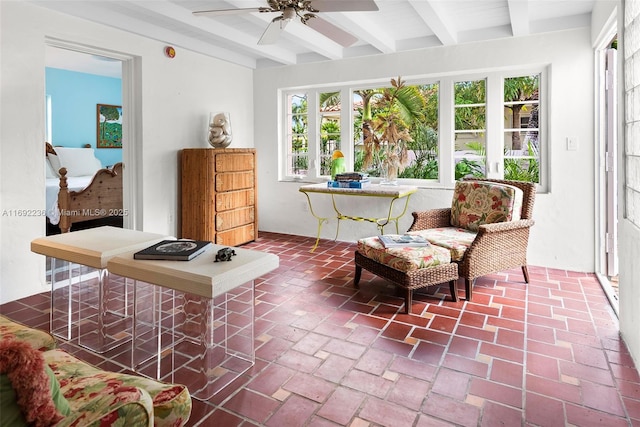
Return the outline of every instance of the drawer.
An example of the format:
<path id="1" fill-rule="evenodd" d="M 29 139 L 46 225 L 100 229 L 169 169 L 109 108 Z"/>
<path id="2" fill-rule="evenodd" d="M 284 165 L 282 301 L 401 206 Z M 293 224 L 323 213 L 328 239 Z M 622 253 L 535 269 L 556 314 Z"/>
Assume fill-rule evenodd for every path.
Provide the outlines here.
<path id="1" fill-rule="evenodd" d="M 254 224 L 250 224 L 222 232 L 216 234 L 216 239 L 215 243 L 220 245 L 229 246 L 236 246 L 255 240 L 257 236 L 255 231 Z"/>
<path id="2" fill-rule="evenodd" d="M 245 207 L 216 214 L 216 231 L 222 231 L 255 222 L 255 211 L 254 207 Z"/>
<path id="3" fill-rule="evenodd" d="M 254 187 L 254 171 L 247 171 L 243 172 L 234 172 L 215 174 L 215 188 L 216 192 L 222 192 L 229 191 L 252 188 Z"/>
<path id="4" fill-rule="evenodd" d="M 215 160 L 215 166 L 216 172 L 224 172 L 245 171 L 254 169 L 255 155 L 252 153 L 227 153 L 223 154 L 217 154 Z"/>
<path id="5" fill-rule="evenodd" d="M 242 207 L 251 206 L 255 205 L 255 191 L 251 188 L 246 190 L 232 191 L 221 193 L 217 193 L 215 197 L 215 204 L 217 212 L 225 211 Z"/>

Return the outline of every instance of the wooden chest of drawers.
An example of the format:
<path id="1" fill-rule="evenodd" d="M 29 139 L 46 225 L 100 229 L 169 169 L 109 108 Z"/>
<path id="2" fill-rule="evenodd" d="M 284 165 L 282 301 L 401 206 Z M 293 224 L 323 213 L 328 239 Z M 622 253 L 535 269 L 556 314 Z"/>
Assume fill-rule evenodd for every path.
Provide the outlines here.
<path id="1" fill-rule="evenodd" d="M 181 153 L 181 237 L 186 238 L 209 241 L 222 245 L 235 246 L 257 239 L 256 177 L 255 168 L 256 164 L 255 149 L 241 149 L 184 149 Z"/>

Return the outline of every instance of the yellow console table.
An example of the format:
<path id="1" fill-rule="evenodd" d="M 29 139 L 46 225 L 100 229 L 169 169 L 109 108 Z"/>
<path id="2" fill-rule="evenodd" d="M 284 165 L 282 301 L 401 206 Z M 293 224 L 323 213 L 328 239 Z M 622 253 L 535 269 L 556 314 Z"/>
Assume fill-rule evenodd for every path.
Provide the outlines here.
<path id="1" fill-rule="evenodd" d="M 364 221 L 376 224 L 381 234 L 384 234 L 384 227 L 393 221 L 396 226 L 396 233 L 399 233 L 398 224 L 398 220 L 406 213 L 410 196 L 417 191 L 417 187 L 404 185 L 391 186 L 387 185 L 373 184 L 361 189 L 349 188 L 338 188 L 328 187 L 326 183 L 303 185 L 298 190 L 306 195 L 308 201 L 310 212 L 318 221 L 318 226 L 316 242 L 311 251 L 312 252 L 317 248 L 320 238 L 321 230 L 323 223 L 328 222 L 329 218 L 320 216 L 314 211 L 309 193 L 321 193 L 331 195 L 333 208 L 336 214 L 336 219 L 338 220 L 335 239 L 337 240 L 339 232 L 340 222 L 342 220 Z M 360 196 L 389 198 L 390 200 L 388 213 L 386 217 L 370 217 L 347 215 L 341 212 L 337 205 L 335 196 Z M 401 213 L 395 215 L 393 209 L 395 201 L 399 199 L 404 199 L 405 203 Z"/>

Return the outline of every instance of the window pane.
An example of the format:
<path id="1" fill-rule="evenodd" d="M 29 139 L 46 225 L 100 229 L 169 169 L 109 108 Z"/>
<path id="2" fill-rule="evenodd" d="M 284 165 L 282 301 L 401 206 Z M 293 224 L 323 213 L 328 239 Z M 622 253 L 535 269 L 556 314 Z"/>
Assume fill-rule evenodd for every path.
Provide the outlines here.
<path id="1" fill-rule="evenodd" d="M 425 106 L 422 113 L 422 119 L 414 123 L 410 133 L 413 140 L 408 143 L 409 153 L 409 164 L 399 176 L 403 178 L 426 179 L 438 179 L 439 175 L 438 158 L 439 150 L 438 144 L 439 142 L 438 133 L 439 83 L 417 86 L 425 100 Z"/>
<path id="2" fill-rule="evenodd" d="M 482 104 L 486 103 L 485 87 L 486 85 L 485 80 L 479 80 L 475 81 L 466 81 L 456 82 L 454 87 L 455 105 Z"/>
<path id="3" fill-rule="evenodd" d="M 331 175 L 331 162 L 333 151 L 341 149 L 340 140 L 341 133 L 340 126 L 341 102 L 340 92 L 320 93 L 320 175 Z"/>
<path id="4" fill-rule="evenodd" d="M 539 183 L 539 165 L 540 155 L 538 145 L 538 131 L 530 131 L 512 132 L 505 132 L 505 144 L 504 177 L 506 179 Z M 508 147 L 517 146 L 522 146 L 522 149 L 512 149 Z M 512 142 L 515 140 L 519 141 L 516 143 Z"/>
<path id="5" fill-rule="evenodd" d="M 539 170 L 540 166 L 540 158 L 539 108 L 540 104 L 539 93 L 539 85 L 540 75 L 533 75 L 520 77 L 504 78 L 504 151 L 505 155 L 504 164 L 504 178 L 514 180 L 533 182 L 540 182 Z"/>
<path id="6" fill-rule="evenodd" d="M 484 79 L 475 81 L 468 81 L 456 82 L 454 86 L 455 106 L 455 152 L 454 156 L 455 166 L 455 180 L 470 176 L 481 177 L 486 176 L 486 83 Z"/>
<path id="7" fill-rule="evenodd" d="M 468 132 L 464 133 L 456 134 L 454 161 L 455 161 L 455 179 L 458 180 L 465 177 L 484 177 L 486 173 L 486 136 L 484 132 Z"/>
<path id="8" fill-rule="evenodd" d="M 306 175 L 308 168 L 308 117 L 307 96 L 306 92 L 287 95 L 287 120 L 288 128 L 286 133 L 287 149 L 287 162 L 286 175 Z"/>
<path id="9" fill-rule="evenodd" d="M 353 113 L 354 137 L 354 171 L 368 173 L 372 176 L 380 176 L 379 159 L 374 156 L 371 150 L 365 150 L 365 144 L 375 144 L 376 137 L 373 134 L 372 120 L 376 113 L 376 99 L 380 97 L 383 89 L 354 89 L 353 94 L 353 99 L 354 109 Z"/>
<path id="10" fill-rule="evenodd" d="M 289 168 L 287 172 L 288 175 L 306 175 L 308 168 L 308 140 L 307 136 L 295 135 L 291 145 L 292 149 L 291 153 L 289 156 Z"/>
<path id="11" fill-rule="evenodd" d="M 367 173 L 375 177 L 381 177 L 385 163 L 400 171 L 398 177 L 405 178 L 438 179 L 438 98 L 439 84 L 409 85 L 402 81 L 397 81 L 387 86 L 373 89 L 354 89 L 354 151 L 355 155 L 354 170 Z"/>
<path id="12" fill-rule="evenodd" d="M 290 116 L 290 122 L 289 124 L 291 128 L 291 132 L 301 134 L 306 133 L 308 128 L 308 117 L 306 113 L 304 114 L 294 114 Z"/>
<path id="13" fill-rule="evenodd" d="M 504 112 L 505 121 L 504 125 L 505 129 L 520 129 L 533 128 L 537 129 L 538 125 L 538 101 L 533 102 L 523 103 L 520 102 L 514 103 L 505 103 Z"/>
<path id="14" fill-rule="evenodd" d="M 459 107 L 455 109 L 455 118 L 456 130 L 471 130 L 484 129 L 486 121 L 486 107 Z"/>

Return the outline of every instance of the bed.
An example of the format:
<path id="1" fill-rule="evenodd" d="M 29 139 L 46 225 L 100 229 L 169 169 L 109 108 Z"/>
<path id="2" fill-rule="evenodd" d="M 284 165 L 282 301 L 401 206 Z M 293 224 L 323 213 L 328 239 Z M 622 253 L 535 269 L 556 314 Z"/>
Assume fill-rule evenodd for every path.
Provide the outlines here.
<path id="1" fill-rule="evenodd" d="M 122 199 L 122 175 L 123 163 L 118 163 L 110 168 L 103 168 L 90 146 L 81 148 L 55 147 L 46 142 L 46 217 L 49 224 L 59 226 L 60 232 L 65 233 L 70 231 L 72 224 L 83 223 L 113 217 L 122 217 L 124 213 Z"/>

